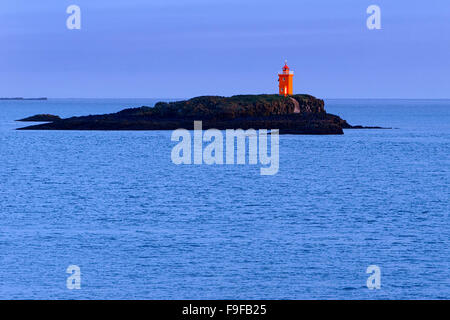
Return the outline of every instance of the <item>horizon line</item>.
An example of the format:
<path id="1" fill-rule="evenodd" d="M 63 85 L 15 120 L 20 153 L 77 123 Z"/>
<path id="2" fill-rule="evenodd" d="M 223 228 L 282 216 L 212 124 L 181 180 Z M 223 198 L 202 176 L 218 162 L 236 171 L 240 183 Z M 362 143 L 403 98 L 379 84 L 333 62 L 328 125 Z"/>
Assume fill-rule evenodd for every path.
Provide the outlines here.
<path id="1" fill-rule="evenodd" d="M 154 100 L 158 99 L 165 100 L 186 100 L 191 99 L 195 97 L 209 96 L 213 96 L 230 97 L 235 95 L 199 95 L 188 98 L 188 97 L 152 97 L 35 97 L 25 98 L 24 96 L 24 101 L 30 101 L 30 99 L 36 99 L 40 98 L 51 99 L 150 99 Z M 330 100 L 450 100 L 450 97 L 444 98 L 416 98 L 394 97 L 385 97 L 381 98 L 375 97 L 343 97 L 339 98 L 333 97 L 327 97 L 323 98 L 314 96 L 315 98 L 325 100 L 325 99 Z M 1 97 L 0 99 L 14 99 L 14 97 Z M 246 93 L 241 95 L 247 95 Z M 45 101 L 44 99 L 40 101 Z"/>

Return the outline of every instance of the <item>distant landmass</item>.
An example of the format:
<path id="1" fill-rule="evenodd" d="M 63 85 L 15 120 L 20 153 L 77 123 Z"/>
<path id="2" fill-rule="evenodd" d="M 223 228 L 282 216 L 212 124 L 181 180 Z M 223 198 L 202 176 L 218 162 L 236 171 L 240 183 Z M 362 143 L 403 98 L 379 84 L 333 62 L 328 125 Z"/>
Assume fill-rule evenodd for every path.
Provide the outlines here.
<path id="1" fill-rule="evenodd" d="M 270 95 L 239 95 L 230 97 L 210 96 L 203 96 L 181 101 L 167 103 L 159 102 L 153 107 L 146 107 L 125 109 L 116 113 L 75 117 L 60 119 L 50 115 L 37 115 L 28 119 L 36 119 L 40 117 L 45 121 L 53 121 L 48 123 L 19 128 L 18 130 L 174 130 L 180 128 L 193 130 L 193 124 L 195 120 L 202 120 L 203 129 L 215 128 L 220 130 L 229 129 L 279 129 L 281 134 L 343 134 L 343 129 L 358 128 L 366 128 L 361 126 L 353 127 L 340 117 L 326 112 L 324 106 L 324 101 L 309 95 L 294 95 L 290 96 Z M 25 119 L 21 121 L 36 121 Z"/>
<path id="2" fill-rule="evenodd" d="M 9 97 L 5 97 L 1 98 L 0 96 L 0 100 L 48 100 L 48 98 L 47 97 L 31 98 L 15 97 L 7 98 Z"/>

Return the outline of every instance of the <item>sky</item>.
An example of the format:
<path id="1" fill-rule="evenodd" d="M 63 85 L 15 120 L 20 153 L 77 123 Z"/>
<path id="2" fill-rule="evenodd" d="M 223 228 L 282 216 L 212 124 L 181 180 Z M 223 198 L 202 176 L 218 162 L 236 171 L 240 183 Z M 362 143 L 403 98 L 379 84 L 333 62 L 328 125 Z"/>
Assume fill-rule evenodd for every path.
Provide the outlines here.
<path id="1" fill-rule="evenodd" d="M 322 98 L 450 98 L 450 1 L 446 0 L 285 0 L 69 0 L 0 0 L 0 97 L 101 98 L 186 98 L 202 95 L 220 95 L 277 93 L 277 75 L 286 60 L 294 73 L 294 92 L 310 94 Z M 67 7 L 74 4 L 81 8 L 81 30 L 70 30 L 66 27 Z M 381 10 L 381 30 L 369 30 L 366 25 L 368 5 L 377 4 Z"/>

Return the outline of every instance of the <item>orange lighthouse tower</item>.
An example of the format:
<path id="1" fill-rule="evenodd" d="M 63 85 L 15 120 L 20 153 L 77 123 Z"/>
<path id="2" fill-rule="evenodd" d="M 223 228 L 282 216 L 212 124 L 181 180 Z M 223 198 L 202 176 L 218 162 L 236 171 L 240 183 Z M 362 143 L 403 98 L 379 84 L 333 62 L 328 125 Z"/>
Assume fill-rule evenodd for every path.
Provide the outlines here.
<path id="1" fill-rule="evenodd" d="M 279 88 L 279 94 L 282 95 L 286 96 L 294 94 L 293 93 L 293 80 L 294 72 L 290 70 L 288 66 L 287 65 L 287 61 L 285 61 L 285 64 L 282 70 L 282 74 L 278 74 Z"/>

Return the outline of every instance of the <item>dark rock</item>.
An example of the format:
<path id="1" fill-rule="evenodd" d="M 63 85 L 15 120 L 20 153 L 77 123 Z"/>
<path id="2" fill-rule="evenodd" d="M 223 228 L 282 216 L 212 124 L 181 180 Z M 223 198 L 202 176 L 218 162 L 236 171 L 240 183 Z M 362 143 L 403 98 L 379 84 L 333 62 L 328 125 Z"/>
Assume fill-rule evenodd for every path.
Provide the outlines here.
<path id="1" fill-rule="evenodd" d="M 355 126 L 351 126 L 347 129 L 392 129 L 391 127 L 387 127 L 373 126 L 367 126 L 357 125 L 353 125 Z"/>
<path id="2" fill-rule="evenodd" d="M 18 120 L 15 121 L 30 122 L 51 122 L 59 120 L 61 120 L 62 119 L 58 116 L 49 114 L 40 114 Z"/>

